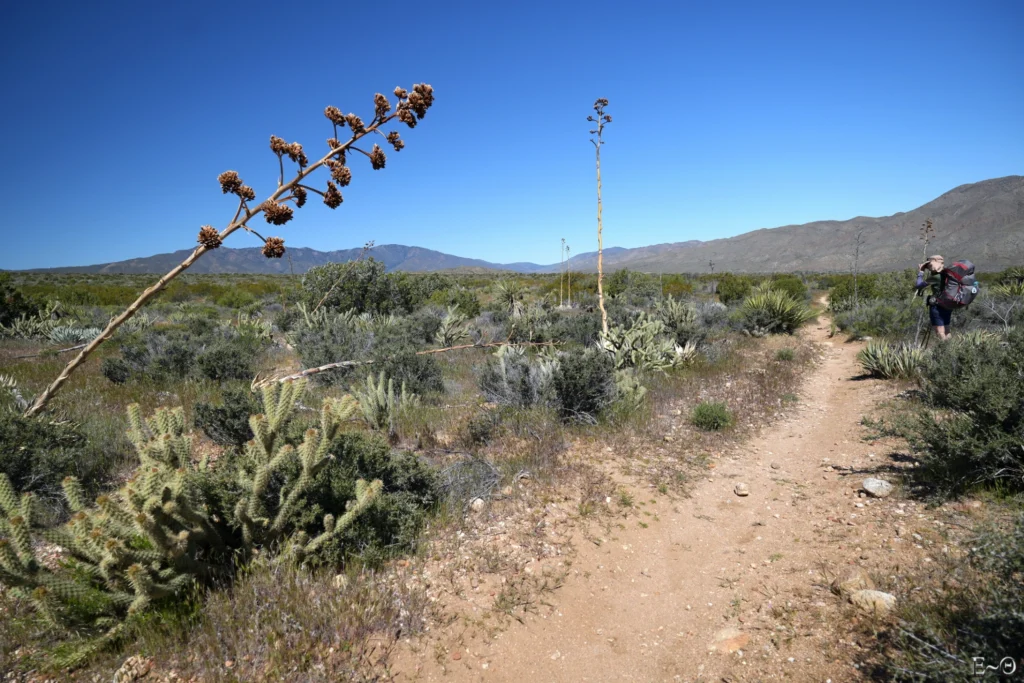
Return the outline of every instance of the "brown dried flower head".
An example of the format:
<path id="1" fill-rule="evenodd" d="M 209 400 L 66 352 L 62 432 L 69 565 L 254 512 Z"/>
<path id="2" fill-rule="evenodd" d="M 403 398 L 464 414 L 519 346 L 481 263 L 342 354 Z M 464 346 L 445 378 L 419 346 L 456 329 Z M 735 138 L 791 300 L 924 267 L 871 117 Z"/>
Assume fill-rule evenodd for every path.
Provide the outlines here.
<path id="1" fill-rule="evenodd" d="M 359 135 L 365 132 L 365 125 L 361 118 L 353 113 L 349 113 L 346 118 L 348 124 L 352 130 L 353 134 Z"/>
<path id="2" fill-rule="evenodd" d="M 341 147 L 340 141 L 336 138 L 327 138 L 327 145 L 332 149 L 337 149 Z"/>
<path id="3" fill-rule="evenodd" d="M 218 180 L 224 194 L 231 193 L 237 194 L 240 188 L 243 187 L 242 181 L 237 172 L 228 170 L 218 176 Z"/>
<path id="4" fill-rule="evenodd" d="M 333 180 L 337 182 L 339 186 L 344 187 L 349 185 L 351 181 L 352 175 L 350 168 L 342 164 L 338 163 L 331 167 L 331 175 Z"/>
<path id="5" fill-rule="evenodd" d="M 306 190 L 302 187 L 297 185 L 292 190 L 292 194 L 295 200 L 295 207 L 300 208 L 306 203 L 308 195 Z"/>
<path id="6" fill-rule="evenodd" d="M 268 237 L 262 249 L 262 254 L 267 258 L 281 258 L 285 252 L 284 239 L 277 237 Z"/>
<path id="7" fill-rule="evenodd" d="M 341 193 L 337 187 L 333 182 L 329 181 L 327 182 L 328 187 L 324 197 L 324 202 L 330 209 L 335 209 L 343 203 L 343 198 Z"/>
<path id="8" fill-rule="evenodd" d="M 204 225 L 199 232 L 197 242 L 208 249 L 215 249 L 221 246 L 222 240 L 219 231 L 208 225 Z"/>
<path id="9" fill-rule="evenodd" d="M 595 101 L 594 108 L 595 110 L 600 111 L 603 107 L 608 106 L 609 100 L 605 98 L 599 98 Z"/>
<path id="10" fill-rule="evenodd" d="M 243 184 L 238 190 L 236 194 L 242 199 L 246 201 L 254 201 L 256 197 L 254 189 L 247 185 Z"/>
<path id="11" fill-rule="evenodd" d="M 304 167 L 308 165 L 308 160 L 304 152 L 301 144 L 297 142 L 293 142 L 288 147 L 287 152 L 291 161 L 298 163 L 300 167 Z"/>
<path id="12" fill-rule="evenodd" d="M 325 108 L 324 115 L 334 124 L 340 126 L 345 126 L 345 118 L 341 111 L 337 107 L 329 106 Z"/>
<path id="13" fill-rule="evenodd" d="M 415 128 L 417 121 L 410 108 L 410 105 L 408 101 L 404 101 L 399 104 L 397 110 L 397 118 L 411 128 Z"/>
<path id="14" fill-rule="evenodd" d="M 386 156 L 382 150 L 378 145 L 374 144 L 373 148 L 369 154 L 369 158 L 371 162 L 371 165 L 374 170 L 380 170 L 386 167 Z"/>
<path id="15" fill-rule="evenodd" d="M 426 112 L 432 105 L 434 101 L 433 88 L 428 84 L 414 84 L 413 92 L 409 96 L 408 101 L 412 109 L 420 120 L 425 117 Z"/>
<path id="16" fill-rule="evenodd" d="M 405 144 L 400 138 L 399 134 L 395 130 L 387 134 L 386 138 L 389 143 L 393 146 L 396 152 L 400 151 L 404 148 Z"/>
<path id="17" fill-rule="evenodd" d="M 394 89 L 394 94 L 399 100 L 405 99 L 408 95 L 408 91 L 400 86 Z"/>
<path id="18" fill-rule="evenodd" d="M 280 156 L 286 153 L 288 153 L 289 147 L 288 143 L 283 139 L 273 135 L 270 136 L 270 147 L 271 151 Z"/>
<path id="19" fill-rule="evenodd" d="M 609 123 L 612 122 L 612 118 L 611 115 L 605 115 L 604 118 L 605 123 Z"/>
<path id="20" fill-rule="evenodd" d="M 376 93 L 374 97 L 375 117 L 379 119 L 383 119 L 391 109 L 391 105 L 386 96 L 380 93 Z"/>
<path id="21" fill-rule="evenodd" d="M 293 211 L 291 207 L 273 200 L 267 200 L 261 205 L 266 221 L 271 224 L 276 225 L 282 225 L 293 219 Z"/>

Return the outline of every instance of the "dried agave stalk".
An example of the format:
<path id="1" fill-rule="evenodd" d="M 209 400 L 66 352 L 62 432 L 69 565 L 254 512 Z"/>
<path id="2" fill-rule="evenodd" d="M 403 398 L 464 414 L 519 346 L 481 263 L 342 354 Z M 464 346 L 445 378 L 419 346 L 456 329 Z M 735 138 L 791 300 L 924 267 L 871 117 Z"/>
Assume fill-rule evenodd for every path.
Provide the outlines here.
<path id="1" fill-rule="evenodd" d="M 604 125 L 613 121 L 612 117 L 604 113 L 604 109 L 608 104 L 608 99 L 600 98 L 595 101 L 594 108 L 597 116 L 588 116 L 587 120 L 596 124 L 595 128 L 589 132 L 596 137 L 591 139 L 596 149 L 597 187 L 597 215 L 598 259 L 597 263 L 598 277 L 598 298 L 602 319 L 602 331 L 605 336 L 609 334 L 609 329 L 603 294 L 603 233 L 602 215 L 600 150 L 603 143 L 602 135 Z"/>
<path id="2" fill-rule="evenodd" d="M 270 225 L 284 225 L 295 216 L 289 201 L 298 209 L 306 203 L 309 191 L 321 195 L 325 204 L 334 210 L 343 200 L 339 187 L 347 186 L 351 178 L 351 171 L 346 164 L 346 152 L 356 151 L 368 157 L 374 170 L 385 168 L 386 156 L 376 143 L 369 153 L 354 144 L 365 137 L 376 134 L 384 138 L 398 152 L 405 145 L 396 132 L 383 133 L 379 128 L 396 119 L 413 129 L 435 101 L 432 86 L 425 84 L 415 84 L 412 92 L 397 87 L 393 93 L 398 100 L 394 112 L 387 97 L 379 93 L 374 96 L 374 115 L 367 125 L 356 114 L 343 115 L 338 108 L 329 105 L 324 113 L 333 126 L 334 134 L 327 142 L 330 151 L 311 165 L 300 143 L 287 143 L 276 135 L 270 138 L 270 150 L 278 156 L 280 172 L 277 189 L 262 203 L 255 204 L 255 191 L 243 182 L 235 171 L 225 171 L 218 178 L 223 193 L 237 195 L 238 205 L 234 216 L 226 228 L 220 231 L 210 226 L 202 226 L 197 240 L 199 244 L 188 257 L 145 291 L 119 315 L 68 364 L 59 375 L 39 396 L 25 414 L 30 416 L 42 411 L 75 370 L 105 341 L 151 299 L 207 252 L 220 246 L 226 238 L 239 229 L 252 233 L 264 241 L 263 254 L 268 258 L 280 258 L 285 252 L 283 239 L 276 237 L 263 237 L 248 225 L 248 221 L 261 213 Z M 332 180 L 327 182 L 326 192 L 303 183 L 320 167 L 330 168 Z M 286 156 L 299 167 L 295 176 L 286 182 L 283 160 Z M 348 125 L 351 135 L 347 141 L 341 142 L 338 131 Z"/>

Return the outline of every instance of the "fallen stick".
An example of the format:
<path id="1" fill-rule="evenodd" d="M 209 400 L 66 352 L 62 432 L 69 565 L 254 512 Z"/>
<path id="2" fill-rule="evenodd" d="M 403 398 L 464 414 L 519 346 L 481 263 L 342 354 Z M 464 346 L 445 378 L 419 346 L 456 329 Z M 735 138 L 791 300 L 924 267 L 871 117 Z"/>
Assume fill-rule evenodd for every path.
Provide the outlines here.
<path id="1" fill-rule="evenodd" d="M 85 348 L 90 343 L 88 342 L 68 348 L 53 350 L 46 350 L 38 353 L 23 355 L 13 356 L 14 359 L 21 359 L 38 357 L 50 354 L 58 354 L 77 350 Z"/>

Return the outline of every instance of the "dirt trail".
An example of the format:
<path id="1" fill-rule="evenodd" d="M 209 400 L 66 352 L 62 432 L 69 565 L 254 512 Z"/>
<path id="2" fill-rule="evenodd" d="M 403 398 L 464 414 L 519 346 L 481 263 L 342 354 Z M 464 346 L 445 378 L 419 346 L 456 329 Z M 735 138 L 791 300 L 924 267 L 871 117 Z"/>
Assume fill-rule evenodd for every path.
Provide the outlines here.
<path id="1" fill-rule="evenodd" d="M 827 339 L 827 326 L 810 327 L 803 333 L 826 349 L 822 362 L 813 368 L 802 390 L 800 406 L 790 417 L 720 458 L 688 498 L 673 500 L 638 487 L 634 490 L 640 512 L 600 538 L 600 545 L 580 539 L 569 581 L 550 598 L 552 611 L 515 624 L 492 639 L 471 642 L 439 664 L 424 654 L 419 670 L 400 677 L 405 680 L 494 681 L 757 681 L 782 679 L 801 681 L 850 681 L 858 676 L 829 625 L 851 610 L 828 592 L 821 569 L 857 565 L 870 569 L 884 559 L 893 535 L 873 513 L 896 504 L 891 499 L 869 502 L 855 492 L 868 470 L 880 465 L 871 446 L 862 442 L 861 417 L 886 390 L 877 381 L 854 379 L 859 373 L 855 357 L 860 346 Z M 742 498 L 733 492 L 737 482 L 746 483 L 750 494 Z"/>

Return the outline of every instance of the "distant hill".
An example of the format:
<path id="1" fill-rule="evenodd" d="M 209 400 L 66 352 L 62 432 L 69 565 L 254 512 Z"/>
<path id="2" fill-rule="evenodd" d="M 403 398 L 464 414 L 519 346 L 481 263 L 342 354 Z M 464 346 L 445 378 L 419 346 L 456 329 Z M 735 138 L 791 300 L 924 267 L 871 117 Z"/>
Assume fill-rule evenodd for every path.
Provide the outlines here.
<path id="1" fill-rule="evenodd" d="M 643 272 L 707 272 L 711 260 L 718 272 L 850 271 L 857 235 L 861 233 L 860 268 L 864 271 L 881 271 L 907 267 L 918 263 L 922 256 L 918 229 L 926 218 L 933 218 L 936 234 L 928 250 L 952 258 L 970 258 L 980 269 L 995 270 L 1024 263 L 1024 176 L 1009 176 L 960 186 L 918 208 L 886 217 L 858 217 L 842 221 L 822 221 L 753 231 L 729 238 L 707 241 L 693 240 L 634 248 L 610 247 L 603 252 L 606 272 L 624 267 Z M 199 273 L 290 273 L 302 273 L 319 264 L 347 261 L 358 256 L 361 248 L 324 252 L 313 249 L 288 247 L 286 259 L 265 259 L 258 248 L 233 249 L 224 247 L 204 255 L 189 271 Z M 498 264 L 405 245 L 380 245 L 369 253 L 391 270 L 418 272 L 461 269 L 468 272 L 503 270 L 525 273 L 558 272 L 560 264 L 542 265 L 527 262 Z M 116 273 L 164 273 L 180 263 L 191 250 L 91 266 L 39 269 L 35 272 Z M 574 255 L 571 260 L 573 271 L 596 272 L 597 252 Z M 614 235 L 614 226 L 608 225 L 605 233 Z"/>

